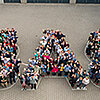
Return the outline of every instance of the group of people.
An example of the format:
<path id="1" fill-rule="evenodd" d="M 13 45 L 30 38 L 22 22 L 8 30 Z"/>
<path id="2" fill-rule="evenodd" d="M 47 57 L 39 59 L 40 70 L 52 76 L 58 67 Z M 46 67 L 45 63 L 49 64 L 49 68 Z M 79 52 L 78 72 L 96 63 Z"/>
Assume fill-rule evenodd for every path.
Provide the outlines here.
<path id="1" fill-rule="evenodd" d="M 4 88 L 5 87 L 7 87 L 15 83 L 16 81 L 17 76 L 19 73 L 19 67 L 20 67 L 19 63 L 21 63 L 20 59 L 17 60 L 16 58 L 17 54 L 17 43 L 16 45 L 18 37 L 17 36 L 17 31 L 13 28 L 10 30 L 8 27 L 7 29 L 1 30 L 0 33 L 0 86 Z"/>
<path id="2" fill-rule="evenodd" d="M 89 73 L 87 73 L 85 69 L 84 71 L 82 67 L 79 62 L 78 60 L 77 62 L 75 55 L 73 51 L 71 51 L 69 47 L 70 47 L 68 42 L 66 42 L 64 38 L 66 36 L 58 30 L 55 31 L 48 28 L 45 30 L 43 30 L 43 34 L 44 34 L 41 38 L 40 43 L 39 41 L 40 45 L 36 48 L 36 54 L 35 52 L 33 58 L 29 58 L 28 63 L 29 61 L 29 64 L 27 68 L 24 68 L 23 73 L 20 77 L 20 79 L 23 89 L 26 89 L 26 86 L 31 86 L 31 89 L 36 89 L 36 85 L 38 82 L 40 76 L 44 77 L 44 75 L 48 75 L 47 76 L 51 75 L 56 76 L 56 75 L 61 76 L 63 75 L 69 79 L 69 84 L 71 84 L 71 87 L 74 88 L 81 89 L 85 89 L 87 85 L 88 83 L 89 85 Z"/>
<path id="3" fill-rule="evenodd" d="M 88 42 L 86 48 L 86 52 L 87 56 L 91 59 L 91 63 L 89 65 L 89 71 L 90 77 L 96 85 L 100 85 L 99 82 L 100 84 L 100 31 L 95 31 L 97 32 L 91 32 L 89 38 L 88 37 Z"/>
<path id="4" fill-rule="evenodd" d="M 16 59 L 17 53 L 17 39 L 18 39 L 17 35 L 17 31 L 13 28 L 11 30 L 8 28 L 4 30 L 1 30 L 0 33 L 0 84 L 2 87 L 6 87 L 10 85 L 11 83 L 11 85 L 16 82 L 16 78 L 19 76 L 21 84 L 23 88 L 24 91 L 28 85 L 29 87 L 30 85 L 31 89 L 36 89 L 37 84 L 40 76 L 44 77 L 45 75 L 50 76 L 48 75 L 59 76 L 63 76 L 67 77 L 72 88 L 83 89 L 87 88 L 86 87 L 89 83 L 89 76 L 97 86 L 98 85 L 100 81 L 100 31 L 92 32 L 90 34 L 86 48 L 86 53 L 88 57 L 92 60 L 90 64 L 89 65 L 89 71 L 83 70 L 82 66 L 80 64 L 78 60 L 77 62 L 74 52 L 68 47 L 70 47 L 69 43 L 65 41 L 65 35 L 59 30 L 53 31 L 55 30 L 51 30 L 48 28 L 45 30 L 43 30 L 43 34 L 45 34 L 41 37 L 40 44 L 35 50 L 37 51 L 34 54 L 33 58 L 29 58 L 28 63 L 29 61 L 28 67 L 24 68 L 22 76 L 21 74 L 20 76 L 19 69 L 21 61 L 20 59 Z"/>

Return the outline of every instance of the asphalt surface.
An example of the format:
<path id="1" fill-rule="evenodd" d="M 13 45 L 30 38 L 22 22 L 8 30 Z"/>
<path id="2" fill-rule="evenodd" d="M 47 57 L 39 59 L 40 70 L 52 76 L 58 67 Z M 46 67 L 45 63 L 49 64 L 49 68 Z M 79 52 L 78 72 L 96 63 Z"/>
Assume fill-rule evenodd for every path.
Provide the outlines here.
<path id="1" fill-rule="evenodd" d="M 90 32 L 93 31 L 98 30 L 96 29 L 100 27 L 100 6 L 96 5 L 67 5 L 69 4 L 63 5 L 40 5 L 42 4 L 36 5 L 21 5 L 19 4 L 15 5 L 9 4 L 5 4 L 7 5 L 0 5 L 0 29 L 8 27 L 10 28 L 14 27 L 18 32 L 19 39 L 18 44 L 20 48 L 20 53 L 19 57 L 21 58 L 23 62 L 27 63 L 28 58 L 33 56 L 33 54 L 35 51 L 35 49 L 38 45 L 40 38 L 42 35 L 42 29 L 46 29 L 44 28 L 48 27 L 51 29 L 59 29 L 66 35 L 66 39 L 70 44 L 71 51 L 72 49 L 76 55 L 76 57 L 80 62 L 84 69 L 88 69 L 88 66 L 89 62 L 86 58 L 84 54 L 84 49 Z M 65 79 L 43 79 L 40 84 L 39 88 L 35 91 L 23 91 L 19 90 L 21 89 L 19 82 L 13 87 L 12 88 L 5 91 L 0 91 L 0 100 L 51 100 L 79 100 L 100 100 L 100 89 L 97 88 L 90 83 L 87 91 L 72 91 Z M 21 70 L 22 70 L 24 66 L 21 66 Z"/>

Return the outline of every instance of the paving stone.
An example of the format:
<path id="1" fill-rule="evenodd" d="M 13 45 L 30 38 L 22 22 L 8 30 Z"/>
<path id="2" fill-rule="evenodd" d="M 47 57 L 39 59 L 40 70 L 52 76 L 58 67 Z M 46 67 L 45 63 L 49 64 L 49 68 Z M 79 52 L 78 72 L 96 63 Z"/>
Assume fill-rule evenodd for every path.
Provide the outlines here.
<path id="1" fill-rule="evenodd" d="M 20 56 L 19 56 L 22 60 L 22 61 L 27 63 L 28 58 L 34 56 L 32 55 L 38 45 L 40 38 L 42 35 L 41 31 L 47 27 L 49 27 L 55 30 L 56 29 L 60 29 L 67 37 L 66 36 L 66 41 L 68 41 L 70 45 L 70 47 L 75 53 L 77 58 L 85 69 L 89 69 L 87 65 L 90 64 L 84 55 L 84 49 L 90 32 L 93 31 L 98 30 L 96 29 L 100 27 L 100 6 L 96 5 L 45 5 L 25 5 L 19 4 L 15 5 L 9 4 L 5 4 L 7 5 L 0 5 L 0 28 L 10 27 L 9 28 L 15 27 L 18 32 L 19 39 L 18 44 L 20 48 Z M 100 100 L 100 89 L 97 88 L 90 83 L 87 91 L 72 91 L 67 83 L 65 79 L 43 79 L 40 84 L 38 89 L 35 91 L 21 91 L 21 88 L 19 82 L 13 87 L 12 88 L 5 91 L 0 91 L 0 100 L 51 100 L 96 100 Z M 21 70 L 25 67 L 27 66 L 21 66 Z"/>

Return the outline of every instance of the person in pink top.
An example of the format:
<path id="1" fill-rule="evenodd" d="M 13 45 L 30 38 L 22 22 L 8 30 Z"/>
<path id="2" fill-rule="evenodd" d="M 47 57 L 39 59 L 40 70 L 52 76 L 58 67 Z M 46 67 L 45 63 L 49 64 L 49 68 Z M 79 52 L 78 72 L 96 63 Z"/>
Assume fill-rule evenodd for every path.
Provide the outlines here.
<path id="1" fill-rule="evenodd" d="M 57 64 L 54 64 L 51 71 L 53 73 L 51 74 L 55 76 L 58 70 L 58 68 Z"/>
<path id="2" fill-rule="evenodd" d="M 43 60 L 46 56 L 46 59 L 49 59 L 49 55 L 47 55 L 46 51 L 42 56 Z"/>

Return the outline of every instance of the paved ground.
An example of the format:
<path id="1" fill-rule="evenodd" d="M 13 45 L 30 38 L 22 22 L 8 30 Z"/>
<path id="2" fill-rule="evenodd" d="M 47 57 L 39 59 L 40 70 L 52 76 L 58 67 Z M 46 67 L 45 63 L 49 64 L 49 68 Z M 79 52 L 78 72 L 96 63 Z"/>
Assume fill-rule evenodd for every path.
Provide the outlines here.
<path id="1" fill-rule="evenodd" d="M 0 5 L 0 28 L 10 27 L 8 28 L 15 27 L 17 31 L 18 30 L 19 41 L 18 43 L 20 47 L 20 58 L 21 58 L 23 62 L 27 62 L 28 58 L 33 56 L 32 55 L 35 50 L 33 50 L 37 47 L 39 40 L 40 36 L 42 36 L 41 32 L 43 28 L 49 27 L 53 29 L 61 29 L 61 31 L 67 36 L 65 40 L 70 42 L 71 48 L 75 53 L 77 58 L 86 70 L 89 62 L 84 55 L 84 49 L 89 33 L 93 30 L 95 31 L 99 26 L 100 28 L 100 6 L 90 5 L 14 5 L 16 6 L 8 4 L 4 5 Z M 6 91 L 0 91 L 0 100 L 50 100 L 77 100 L 92 100 L 97 99 L 95 100 L 100 100 L 100 89 L 99 89 L 95 87 L 90 83 L 90 84 L 87 91 L 72 91 L 69 86 L 66 82 L 65 79 L 43 79 L 39 87 L 36 91 L 26 91 L 24 92 L 20 90 L 20 84 L 18 83 L 12 88 Z M 21 66 L 22 70 L 23 66 Z"/>

